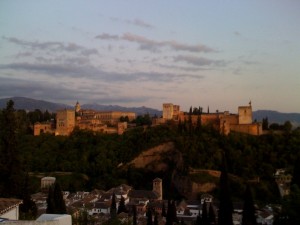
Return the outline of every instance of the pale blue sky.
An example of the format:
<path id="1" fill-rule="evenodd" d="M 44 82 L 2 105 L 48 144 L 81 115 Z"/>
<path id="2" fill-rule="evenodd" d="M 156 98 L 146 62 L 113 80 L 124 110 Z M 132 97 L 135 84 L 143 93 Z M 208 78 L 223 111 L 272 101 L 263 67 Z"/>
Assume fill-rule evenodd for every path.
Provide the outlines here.
<path id="1" fill-rule="evenodd" d="M 74 105 L 77 100 L 81 103 L 116 104 L 124 106 L 145 106 L 161 109 L 162 103 L 169 102 L 181 105 L 181 110 L 188 110 L 190 106 L 209 108 L 213 110 L 236 112 L 239 105 L 247 105 L 251 99 L 254 110 L 267 109 L 285 112 L 300 112 L 300 1 L 296 0 L 205 0 L 184 1 L 180 0 L 153 0 L 149 1 L 133 0 L 105 1 L 51 0 L 1 0 L 0 5 L 0 98 L 16 96 L 23 96 Z"/>

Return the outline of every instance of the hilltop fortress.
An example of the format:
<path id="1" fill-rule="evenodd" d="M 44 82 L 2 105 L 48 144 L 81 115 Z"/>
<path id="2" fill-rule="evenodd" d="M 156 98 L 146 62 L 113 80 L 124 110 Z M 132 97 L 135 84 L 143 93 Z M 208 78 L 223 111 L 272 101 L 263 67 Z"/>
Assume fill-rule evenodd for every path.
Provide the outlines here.
<path id="1" fill-rule="evenodd" d="M 56 117 L 56 124 L 50 122 L 36 123 L 34 125 L 34 135 L 39 135 L 42 133 L 51 133 L 57 135 L 62 135 L 67 136 L 76 128 L 90 130 L 95 132 L 99 132 L 111 134 L 113 133 L 122 134 L 127 128 L 127 122 L 131 122 L 136 119 L 136 114 L 133 112 L 105 111 L 99 111 L 87 109 L 81 109 L 80 104 L 77 102 L 73 110 L 69 109 L 58 110 Z M 152 118 L 152 125 L 158 125 L 167 123 L 168 121 L 172 121 L 176 123 L 183 123 L 188 121 L 195 127 L 200 124 L 206 126 L 211 126 L 222 134 L 227 135 L 231 132 L 236 132 L 254 135 L 260 135 L 263 133 L 262 128 L 262 124 L 257 122 L 253 122 L 252 115 L 251 101 L 248 106 L 238 106 L 238 114 L 232 114 L 227 111 L 221 112 L 209 113 L 209 109 L 207 113 L 205 113 L 200 109 L 195 113 L 187 113 L 180 110 L 180 106 L 169 103 L 163 103 L 162 118 Z M 126 119 L 126 122 L 120 122 L 120 118 Z"/>
<path id="2" fill-rule="evenodd" d="M 257 122 L 253 122 L 252 115 L 252 107 L 250 102 L 248 106 L 238 106 L 238 114 L 231 114 L 227 111 L 223 112 L 208 113 L 210 112 L 205 113 L 199 110 L 197 114 L 189 113 L 185 113 L 180 110 L 180 105 L 175 105 L 171 103 L 163 103 L 163 114 L 162 118 L 156 119 L 155 124 L 161 124 L 165 123 L 170 120 L 178 123 L 190 120 L 193 126 L 197 126 L 197 122 L 203 125 L 211 125 L 222 134 L 227 135 L 231 132 L 236 132 L 249 134 L 254 135 L 262 135 L 262 124 Z"/>
<path id="3" fill-rule="evenodd" d="M 136 117 L 136 114 L 133 112 L 105 111 L 99 111 L 88 109 L 81 109 L 79 102 L 77 102 L 73 110 L 71 109 L 66 109 L 58 110 L 56 116 L 56 125 L 52 122 L 34 123 L 34 135 L 36 136 L 42 133 L 50 133 L 58 135 L 68 136 L 76 127 L 80 129 L 90 130 L 96 132 L 108 133 L 112 134 L 113 133 L 122 134 L 127 128 L 127 122 L 119 122 L 122 117 L 129 122 L 133 121 Z"/>

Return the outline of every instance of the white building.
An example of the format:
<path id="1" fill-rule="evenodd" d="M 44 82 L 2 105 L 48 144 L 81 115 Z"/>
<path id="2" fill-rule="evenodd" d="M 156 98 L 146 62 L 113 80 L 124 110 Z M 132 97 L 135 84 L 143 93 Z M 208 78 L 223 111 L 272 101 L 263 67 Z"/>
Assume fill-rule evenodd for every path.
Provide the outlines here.
<path id="1" fill-rule="evenodd" d="M 18 199 L 8 198 L 0 198 L 0 218 L 8 219 L 9 220 L 18 220 L 19 218 L 19 205 L 22 204 L 22 200 Z"/>

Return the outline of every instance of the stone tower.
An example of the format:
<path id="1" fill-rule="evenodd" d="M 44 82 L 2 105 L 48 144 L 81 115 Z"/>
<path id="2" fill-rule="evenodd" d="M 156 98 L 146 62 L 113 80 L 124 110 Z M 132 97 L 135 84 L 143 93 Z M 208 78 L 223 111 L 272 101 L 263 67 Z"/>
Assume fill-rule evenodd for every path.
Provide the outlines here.
<path id="1" fill-rule="evenodd" d="M 155 178 L 153 181 L 153 192 L 157 193 L 159 197 L 158 200 L 162 200 L 163 193 L 162 186 L 162 179 L 158 178 Z"/>
<path id="2" fill-rule="evenodd" d="M 239 123 L 240 125 L 245 124 L 252 124 L 252 111 L 251 100 L 249 103 L 249 106 L 240 106 L 238 107 Z"/>

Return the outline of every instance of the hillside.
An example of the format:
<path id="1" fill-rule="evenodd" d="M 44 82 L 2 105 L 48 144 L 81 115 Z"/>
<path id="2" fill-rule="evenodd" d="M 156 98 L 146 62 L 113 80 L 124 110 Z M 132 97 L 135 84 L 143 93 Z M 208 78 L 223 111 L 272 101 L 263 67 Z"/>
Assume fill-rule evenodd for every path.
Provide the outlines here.
<path id="1" fill-rule="evenodd" d="M 277 123 L 282 124 L 287 121 L 290 121 L 293 125 L 294 126 L 299 126 L 300 124 L 300 113 L 281 113 L 276 111 L 266 110 L 259 110 L 253 112 L 253 119 L 255 119 L 258 121 L 262 121 L 264 117 L 265 118 L 268 118 L 269 124 L 273 123 Z"/>
<path id="2" fill-rule="evenodd" d="M 23 109 L 27 111 L 33 111 L 36 109 L 40 109 L 38 110 L 44 111 L 48 110 L 50 112 L 54 112 L 60 109 L 68 108 L 72 108 L 71 106 L 64 104 L 55 103 L 47 101 L 42 100 L 38 100 L 24 97 L 14 97 L 10 98 L 6 98 L 0 99 L 0 109 L 5 108 L 7 103 L 10 99 L 14 101 L 14 108 L 17 109 Z"/>

